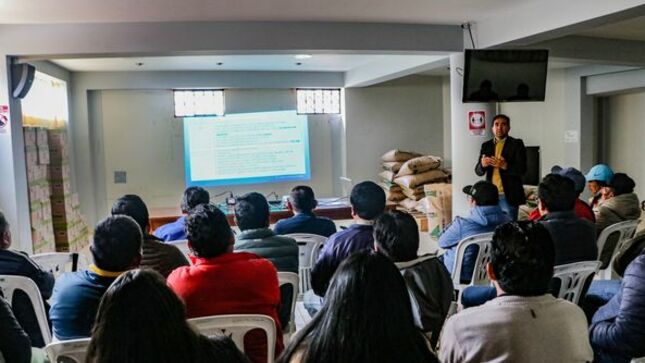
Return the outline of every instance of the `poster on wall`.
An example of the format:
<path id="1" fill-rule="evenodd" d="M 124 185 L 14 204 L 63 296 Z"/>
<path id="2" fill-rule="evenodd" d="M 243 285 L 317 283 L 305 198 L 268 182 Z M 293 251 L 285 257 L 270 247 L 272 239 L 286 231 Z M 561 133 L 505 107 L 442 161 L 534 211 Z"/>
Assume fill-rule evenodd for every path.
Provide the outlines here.
<path id="1" fill-rule="evenodd" d="M 9 134 L 10 132 L 9 115 L 9 109 L 8 105 L 0 105 L 0 134 Z"/>
<path id="2" fill-rule="evenodd" d="M 486 111 L 468 111 L 468 131 L 471 136 L 484 136 L 486 129 Z"/>

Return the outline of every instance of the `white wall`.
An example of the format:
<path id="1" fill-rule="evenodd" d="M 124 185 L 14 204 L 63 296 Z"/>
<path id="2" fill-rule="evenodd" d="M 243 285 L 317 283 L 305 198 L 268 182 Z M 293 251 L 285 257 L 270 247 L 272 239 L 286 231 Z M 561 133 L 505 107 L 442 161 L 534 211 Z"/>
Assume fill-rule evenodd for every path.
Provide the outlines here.
<path id="1" fill-rule="evenodd" d="M 173 116 L 172 90 L 111 90 L 98 92 L 100 105 L 96 105 L 103 141 L 104 158 L 103 178 L 105 186 L 103 213 L 107 213 L 114 200 L 126 193 L 139 194 L 150 207 L 177 207 L 184 188 L 183 120 Z M 212 195 L 231 189 L 236 195 L 254 190 L 266 194 L 274 192 L 281 196 L 287 194 L 296 182 L 311 185 L 319 197 L 333 196 L 334 171 L 332 165 L 339 162 L 332 151 L 332 129 L 342 123 L 339 115 L 318 115 L 308 117 L 312 177 L 311 181 L 261 184 L 229 187 L 208 188 Z M 233 89 L 225 91 L 226 113 L 256 112 L 295 109 L 295 91 L 287 89 Z M 114 184 L 114 173 L 118 170 L 127 171 L 127 184 Z"/>
<path id="2" fill-rule="evenodd" d="M 444 151 L 443 137 L 442 82 L 441 77 L 421 76 L 413 76 L 365 88 L 346 88 L 347 175 L 356 183 L 365 180 L 377 180 L 377 175 L 380 171 L 380 156 L 389 150 L 397 148 L 442 156 Z"/>
<path id="3" fill-rule="evenodd" d="M 606 122 L 605 146 L 607 162 L 615 172 L 624 172 L 631 176 L 636 182 L 636 191 L 641 198 L 645 196 L 645 169 L 643 165 L 643 157 L 645 150 L 643 143 L 645 139 L 645 130 L 643 126 L 643 115 L 645 115 L 645 92 L 608 96 Z"/>
<path id="4" fill-rule="evenodd" d="M 526 146 L 540 146 L 541 170 L 541 176 L 548 174 L 553 165 L 570 166 L 566 165 L 564 137 L 566 114 L 565 103 L 574 100 L 565 96 L 565 71 L 561 69 L 549 69 L 547 80 L 545 102 L 500 103 L 500 112 L 508 115 L 511 119 L 511 127 L 510 136 L 523 139 Z"/>

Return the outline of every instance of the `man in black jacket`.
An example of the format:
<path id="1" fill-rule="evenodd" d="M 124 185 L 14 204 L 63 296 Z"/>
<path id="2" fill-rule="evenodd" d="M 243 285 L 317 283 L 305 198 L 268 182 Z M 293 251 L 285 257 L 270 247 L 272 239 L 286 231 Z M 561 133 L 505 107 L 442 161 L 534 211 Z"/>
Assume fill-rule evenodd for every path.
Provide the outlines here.
<path id="1" fill-rule="evenodd" d="M 500 193 L 500 206 L 513 220 L 517 220 L 518 207 L 526 201 L 522 181 L 522 177 L 526 171 L 526 150 L 522 140 L 508 136 L 510 129 L 510 118 L 502 114 L 494 116 L 492 130 L 494 134 L 494 138 L 482 144 L 479 159 L 474 170 L 478 176 L 486 175 L 486 180 L 496 185 Z"/>

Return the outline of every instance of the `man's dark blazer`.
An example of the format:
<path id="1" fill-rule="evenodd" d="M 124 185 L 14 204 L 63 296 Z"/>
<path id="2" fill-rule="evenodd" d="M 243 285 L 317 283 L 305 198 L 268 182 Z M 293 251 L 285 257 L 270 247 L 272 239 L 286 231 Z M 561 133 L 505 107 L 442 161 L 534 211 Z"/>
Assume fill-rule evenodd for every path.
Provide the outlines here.
<path id="1" fill-rule="evenodd" d="M 502 157 L 506 160 L 507 166 L 506 170 L 500 169 L 500 174 L 504 191 L 505 197 L 509 204 L 513 206 L 518 206 L 524 203 L 526 199 L 523 188 L 522 177 L 526 171 L 527 167 L 526 154 L 526 149 L 522 140 L 507 136 L 502 151 Z M 482 143 L 480 154 L 475 167 L 475 173 L 479 176 L 486 174 L 486 180 L 491 182 L 494 168 L 491 166 L 483 168 L 481 163 L 482 154 L 492 158 L 495 154 L 495 148 L 494 139 Z"/>

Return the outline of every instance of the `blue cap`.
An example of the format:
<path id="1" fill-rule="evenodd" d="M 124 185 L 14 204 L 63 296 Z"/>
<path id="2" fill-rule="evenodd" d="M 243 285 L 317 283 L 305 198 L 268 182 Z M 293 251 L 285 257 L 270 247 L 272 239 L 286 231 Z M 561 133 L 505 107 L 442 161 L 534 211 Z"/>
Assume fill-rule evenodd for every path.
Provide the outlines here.
<path id="1" fill-rule="evenodd" d="M 572 167 L 562 168 L 561 166 L 555 165 L 551 170 L 552 173 L 555 173 L 568 178 L 574 182 L 575 191 L 578 193 L 583 193 L 585 186 L 585 176 L 578 170 Z"/>
<path id="2" fill-rule="evenodd" d="M 587 182 L 594 181 L 602 182 L 603 183 L 608 184 L 612 178 L 614 174 L 612 170 L 607 165 L 603 164 L 598 164 L 593 166 L 587 174 L 586 177 Z"/>

